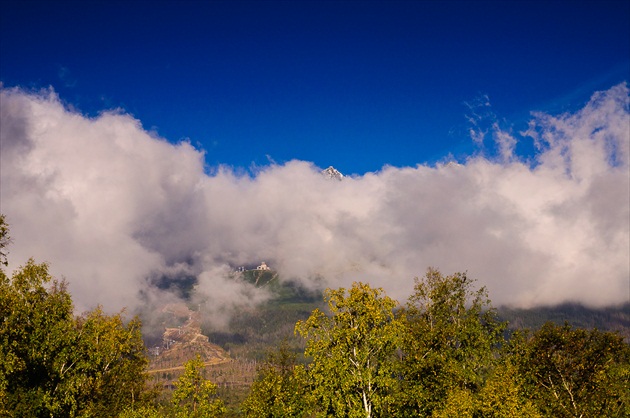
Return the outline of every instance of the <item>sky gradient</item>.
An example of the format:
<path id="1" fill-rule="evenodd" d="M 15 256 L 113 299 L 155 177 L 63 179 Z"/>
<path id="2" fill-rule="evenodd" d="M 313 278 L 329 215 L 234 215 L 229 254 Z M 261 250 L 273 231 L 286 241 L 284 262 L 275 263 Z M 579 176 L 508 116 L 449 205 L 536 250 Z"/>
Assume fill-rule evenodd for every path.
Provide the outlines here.
<path id="1" fill-rule="evenodd" d="M 43 2 L 4 0 L 2 6 L 0 33 L 0 79 L 6 87 L 19 86 L 34 89 L 53 87 L 64 102 L 90 116 L 115 107 L 133 115 L 149 130 L 174 143 L 185 139 L 204 151 L 209 169 L 221 164 L 245 168 L 296 159 L 314 162 L 321 169 L 331 164 L 348 175 L 380 170 L 384 165 L 409 166 L 452 158 L 461 160 L 480 150 L 470 139 L 469 105 L 487 96 L 495 116 L 509 129 L 524 130 L 531 111 L 558 112 L 580 108 L 594 91 L 608 88 L 628 79 L 630 68 L 630 7 L 628 1 L 549 1 L 517 2 L 484 1 L 324 2 L 80 1 Z M 527 154 L 532 148 L 525 138 L 519 142 L 519 152 Z"/>
<path id="2" fill-rule="evenodd" d="M 62 2 L 2 1 L 0 7 L 0 207 L 11 228 L 10 270 L 31 258 L 49 262 L 54 276 L 66 278 L 79 312 L 101 304 L 109 311 L 128 307 L 131 312 L 180 300 L 176 284 L 196 282 L 196 297 L 216 310 L 217 326 L 225 325 L 231 311 L 266 299 L 267 292 L 230 277 L 232 270 L 266 261 L 284 279 L 295 279 L 310 287 L 349 287 L 356 279 L 381 287 L 391 296 L 403 302 L 413 289 L 413 279 L 433 266 L 448 274 L 464 271 L 487 288 L 494 303 L 525 307 L 577 302 L 594 307 L 630 302 L 630 2 L 455 2 L 332 2 L 70 1 Z M 341 181 L 329 181 L 318 172 L 332 164 L 347 176 Z"/>

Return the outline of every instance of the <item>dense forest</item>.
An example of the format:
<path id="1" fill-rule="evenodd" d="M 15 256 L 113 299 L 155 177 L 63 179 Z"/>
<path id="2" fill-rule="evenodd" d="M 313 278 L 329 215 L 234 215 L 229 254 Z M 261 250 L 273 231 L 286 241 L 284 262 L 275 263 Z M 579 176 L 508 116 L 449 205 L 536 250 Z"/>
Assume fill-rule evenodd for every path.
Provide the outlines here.
<path id="1" fill-rule="evenodd" d="M 109 316 L 99 308 L 75 317 L 72 298 L 64 283 L 50 276 L 47 265 L 30 260 L 10 275 L 0 267 L 0 417 L 205 417 L 224 416 L 275 417 L 630 417 L 630 346 L 619 333 L 550 322 L 532 328 L 511 329 L 503 318 L 510 315 L 527 322 L 523 312 L 498 312 L 485 291 L 465 274 L 444 275 L 433 269 L 416 280 L 413 295 L 402 305 L 388 297 L 383 290 L 358 281 L 348 289 L 326 289 L 322 302 L 296 285 L 281 286 L 277 298 L 255 314 L 245 312 L 233 319 L 237 332 L 219 333 L 201 324 L 203 333 L 232 352 L 233 357 L 239 355 L 238 348 L 251 343 L 255 348 L 247 354 L 258 359 L 255 376 L 236 403 L 224 398 L 211 369 L 197 356 L 188 360 L 168 389 L 151 377 L 149 366 L 150 356 L 143 341 L 139 318 L 127 319 L 123 312 Z M 0 262 L 6 267 L 9 229 L 0 214 Z M 274 287 L 276 278 L 272 276 L 249 278 Z M 281 312 L 284 322 L 273 312 Z"/>

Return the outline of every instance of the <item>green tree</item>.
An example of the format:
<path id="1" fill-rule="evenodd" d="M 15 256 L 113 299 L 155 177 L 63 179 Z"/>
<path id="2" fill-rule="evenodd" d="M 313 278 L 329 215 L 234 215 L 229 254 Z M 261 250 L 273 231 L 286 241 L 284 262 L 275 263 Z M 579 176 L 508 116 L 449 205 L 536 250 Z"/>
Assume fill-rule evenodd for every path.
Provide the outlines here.
<path id="1" fill-rule="evenodd" d="M 13 416 L 116 416 L 124 407 L 138 399 L 146 381 L 145 369 L 147 362 L 138 320 L 133 320 L 126 324 L 120 314 L 112 316 L 105 315 L 99 308 L 79 318 L 74 318 L 71 298 L 64 283 L 53 280 L 48 272 L 48 266 L 29 260 L 25 266 L 16 271 L 10 280 L 0 271 L 0 344 L 2 352 L 0 363 L 0 410 L 12 412 Z"/>
<path id="2" fill-rule="evenodd" d="M 133 320 L 126 324 L 121 314 L 110 316 L 104 314 L 99 308 L 79 318 L 74 317 L 72 300 L 64 282 L 55 281 L 49 273 L 47 264 L 38 264 L 30 259 L 24 266 L 15 271 L 10 279 L 0 268 L 0 415 L 16 417 L 114 417 L 125 408 L 140 399 L 147 377 L 144 371 L 147 363 L 138 320 Z M 5 231 L 0 241 L 8 235 Z"/>
<path id="3" fill-rule="evenodd" d="M 527 337 L 516 336 L 511 344 L 514 357 L 525 384 L 525 389 L 543 414 L 550 417 L 630 417 L 630 346 L 623 341 L 622 337 L 614 333 L 571 328 L 568 324 L 561 326 L 548 322 L 539 330 Z"/>
<path id="4" fill-rule="evenodd" d="M 146 405 L 138 407 L 133 407 L 129 406 L 118 415 L 118 418 L 163 418 L 164 416 L 159 410 L 152 406 Z"/>
<path id="5" fill-rule="evenodd" d="M 534 404 L 526 397 L 521 376 L 519 374 L 517 368 L 508 358 L 494 370 L 479 393 L 476 404 L 476 410 L 479 416 L 486 418 L 542 418 L 542 416 Z"/>
<path id="6" fill-rule="evenodd" d="M 326 290 L 325 296 L 331 315 L 316 309 L 307 320 L 298 322 L 295 330 L 306 339 L 305 355 L 313 358 L 307 369 L 308 380 L 311 389 L 312 407 L 317 416 L 354 417 L 369 417 L 388 416 L 392 393 L 396 385 L 396 378 L 394 374 L 394 360 L 401 330 L 400 321 L 395 318 L 393 310 L 397 305 L 395 301 L 384 295 L 382 289 L 374 289 L 364 283 L 354 283 L 351 289 Z"/>
<path id="7" fill-rule="evenodd" d="M 430 416 L 446 408 L 453 410 L 455 400 L 460 399 L 463 405 L 468 403 L 468 396 L 475 396 L 484 385 L 488 375 L 495 365 L 505 325 L 499 321 L 484 288 L 473 290 L 474 282 L 461 273 L 443 277 L 438 270 L 429 269 L 423 280 L 416 279 L 414 293 L 400 315 L 405 324 L 399 373 L 401 385 L 398 395 L 399 412 L 404 416 Z"/>
<path id="8" fill-rule="evenodd" d="M 122 411 L 130 402 L 139 401 L 146 387 L 147 376 L 145 372 L 148 362 L 141 334 L 140 320 L 134 319 L 125 324 L 122 314 L 105 315 L 100 307 L 76 319 L 75 326 L 76 334 L 74 348 L 82 356 L 75 365 L 76 369 L 74 385 L 83 389 L 77 392 L 77 398 L 84 407 L 85 415 L 104 417 L 112 415 L 112 411 Z"/>
<path id="9" fill-rule="evenodd" d="M 173 394 L 172 401 L 177 418 L 206 418 L 218 416 L 226 412 L 226 408 L 221 400 L 216 398 L 216 385 L 202 376 L 205 368 L 200 356 L 198 354 L 196 359 L 189 360 L 184 366 L 185 370 L 183 375 L 177 380 Z"/>
<path id="10" fill-rule="evenodd" d="M 464 388 L 456 387 L 449 391 L 445 400 L 440 407 L 433 410 L 431 416 L 433 418 L 450 418 L 454 417 L 461 418 L 474 418 L 477 410 L 476 401 L 474 395 L 470 390 Z"/>
<path id="11" fill-rule="evenodd" d="M 521 386 L 516 368 L 507 362 L 495 368 L 479 392 L 473 393 L 470 389 L 457 387 L 449 391 L 447 398 L 442 406 L 433 410 L 431 417 L 436 418 L 464 417 L 475 418 L 543 418 L 532 402 L 524 396 L 524 392 Z"/>
<path id="12" fill-rule="evenodd" d="M 30 259 L 25 266 L 16 271 L 10 280 L 0 269 L 0 345 L 2 354 L 0 358 L 0 410 L 8 415 L 9 410 L 14 416 L 68 416 L 78 408 L 73 396 L 67 393 L 59 385 L 70 374 L 66 366 L 57 364 L 60 360 L 72 354 L 72 348 L 67 342 L 67 337 L 73 335 L 73 310 L 71 298 L 63 283 L 52 281 L 46 264 L 37 264 Z"/>
<path id="13" fill-rule="evenodd" d="M 247 417 L 260 418 L 302 417 L 307 415 L 305 373 L 304 367 L 297 364 L 296 355 L 290 351 L 285 339 L 277 352 L 272 352 L 265 363 L 258 370 L 256 379 L 251 388 L 249 395 L 243 403 L 241 409 Z"/>

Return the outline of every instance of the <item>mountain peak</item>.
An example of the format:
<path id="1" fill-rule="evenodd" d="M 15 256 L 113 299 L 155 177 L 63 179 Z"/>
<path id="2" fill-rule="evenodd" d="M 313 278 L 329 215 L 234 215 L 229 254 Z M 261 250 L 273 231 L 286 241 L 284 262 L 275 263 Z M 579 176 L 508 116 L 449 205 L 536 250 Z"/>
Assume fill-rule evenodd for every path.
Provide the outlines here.
<path id="1" fill-rule="evenodd" d="M 333 167 L 334 166 L 330 166 L 324 170 L 321 171 L 321 174 L 325 176 L 328 179 L 335 179 L 339 181 L 343 179 L 344 175 Z"/>

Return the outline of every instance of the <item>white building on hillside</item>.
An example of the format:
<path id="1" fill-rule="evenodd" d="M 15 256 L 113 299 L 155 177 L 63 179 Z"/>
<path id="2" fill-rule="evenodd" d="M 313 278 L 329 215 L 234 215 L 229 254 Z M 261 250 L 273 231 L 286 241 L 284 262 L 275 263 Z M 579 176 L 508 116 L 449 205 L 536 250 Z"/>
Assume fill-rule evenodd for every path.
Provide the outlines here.
<path id="1" fill-rule="evenodd" d="M 264 261 L 263 261 L 260 266 L 256 267 L 256 270 L 270 270 L 270 269 Z"/>

